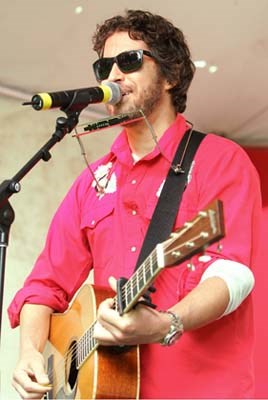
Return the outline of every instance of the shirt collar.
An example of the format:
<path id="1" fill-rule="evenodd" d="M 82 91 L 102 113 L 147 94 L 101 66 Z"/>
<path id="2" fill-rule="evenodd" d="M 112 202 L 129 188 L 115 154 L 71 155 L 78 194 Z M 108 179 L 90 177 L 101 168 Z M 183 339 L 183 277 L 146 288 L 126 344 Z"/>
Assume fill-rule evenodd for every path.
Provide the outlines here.
<path id="1" fill-rule="evenodd" d="M 158 156 L 159 154 L 163 153 L 167 159 L 173 159 L 174 154 L 181 139 L 183 135 L 188 127 L 185 118 L 181 114 L 177 114 L 175 121 L 170 125 L 158 141 L 158 145 L 148 154 L 141 159 L 144 161 L 151 160 Z M 129 146 L 127 136 L 125 128 L 114 141 L 111 147 L 111 152 L 117 157 L 119 161 L 125 164 L 133 164 L 133 159 L 130 147 Z"/>

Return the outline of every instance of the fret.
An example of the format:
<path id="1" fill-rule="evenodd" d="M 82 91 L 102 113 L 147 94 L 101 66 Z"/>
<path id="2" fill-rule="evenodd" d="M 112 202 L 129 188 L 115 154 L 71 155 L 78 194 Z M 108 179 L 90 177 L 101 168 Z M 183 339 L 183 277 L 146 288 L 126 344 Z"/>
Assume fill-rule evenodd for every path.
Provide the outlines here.
<path id="1" fill-rule="evenodd" d="M 144 286 L 145 286 L 146 280 L 146 271 L 145 266 L 146 265 L 142 264 L 142 269 L 141 267 L 142 271 L 142 277 Z"/>
<path id="2" fill-rule="evenodd" d="M 89 331 L 88 329 L 86 333 L 87 341 L 87 351 L 89 354 L 91 346 Z"/>
<path id="3" fill-rule="evenodd" d="M 81 365 L 81 359 L 80 344 L 80 339 L 77 343 L 77 356 L 76 354 L 77 358 L 76 356 L 77 360 L 77 366 Z"/>
<path id="4" fill-rule="evenodd" d="M 138 283 L 138 277 L 135 273 L 135 275 L 133 275 L 133 279 L 130 280 L 133 281 L 132 288 L 132 296 L 134 299 L 139 292 Z"/>
<path id="5" fill-rule="evenodd" d="M 132 279 L 129 280 L 130 286 L 130 290 L 131 298 L 133 298 L 133 283 L 135 276 L 133 276 Z"/>
<path id="6" fill-rule="evenodd" d="M 149 263 L 151 264 L 149 264 L 151 276 L 153 276 L 154 271 L 153 266 L 152 252 L 149 257 Z"/>
<path id="7" fill-rule="evenodd" d="M 145 261 L 136 272 L 137 276 L 138 285 L 139 291 L 143 291 L 147 284 L 146 271 L 146 261 Z"/>
<path id="8" fill-rule="evenodd" d="M 135 298 L 140 292 L 140 290 L 138 282 L 138 278 L 137 274 L 134 274 L 130 280 L 128 281 L 127 282 L 123 288 L 123 299 L 125 299 L 124 309 L 126 309 L 132 302 Z"/>
<path id="9" fill-rule="evenodd" d="M 82 360 L 86 359 L 85 358 L 85 349 L 86 351 L 85 346 L 85 335 L 83 335 L 82 340 Z"/>
<path id="10" fill-rule="evenodd" d="M 128 306 L 132 302 L 133 298 L 132 293 L 132 289 L 131 280 L 129 280 L 126 284 L 123 289 L 125 293 L 125 297 L 124 295 L 125 301 L 124 308 Z"/>
<path id="11" fill-rule="evenodd" d="M 94 335 L 94 328 L 96 324 L 96 320 L 94 324 L 94 326 L 93 324 L 90 328 L 90 338 L 91 338 L 90 342 L 90 346 L 89 353 L 95 348 L 97 344 L 97 340 L 95 339 L 93 335 Z"/>
<path id="12" fill-rule="evenodd" d="M 157 252 L 155 248 L 154 250 L 151 254 L 152 258 L 153 256 L 154 262 L 152 267 L 153 271 L 153 275 L 155 276 L 157 272 L 158 273 L 159 272 L 159 268 L 158 261 Z"/>
<path id="13" fill-rule="evenodd" d="M 146 284 L 148 281 L 149 283 L 150 278 L 151 280 L 152 274 L 151 262 L 151 258 L 150 256 L 149 264 L 149 266 L 147 262 L 147 267 L 145 271 Z"/>
<path id="14" fill-rule="evenodd" d="M 89 352 L 90 348 L 90 345 L 89 334 L 88 329 L 85 334 L 86 344 L 85 342 L 86 354 L 90 353 Z"/>
<path id="15" fill-rule="evenodd" d="M 80 351 L 81 363 L 83 363 L 85 357 L 84 352 L 84 336 L 83 334 L 82 339 L 80 345 Z"/>
<path id="16" fill-rule="evenodd" d="M 142 282 L 140 281 L 139 274 L 140 276 L 139 271 L 136 271 L 135 275 L 134 275 L 135 277 L 137 292 L 139 292 L 143 289 L 143 285 L 141 285 Z"/>
<path id="17" fill-rule="evenodd" d="M 89 344 L 88 348 L 89 352 L 89 354 L 92 349 L 93 349 L 94 345 L 94 339 L 92 334 L 87 336 L 89 336 Z"/>

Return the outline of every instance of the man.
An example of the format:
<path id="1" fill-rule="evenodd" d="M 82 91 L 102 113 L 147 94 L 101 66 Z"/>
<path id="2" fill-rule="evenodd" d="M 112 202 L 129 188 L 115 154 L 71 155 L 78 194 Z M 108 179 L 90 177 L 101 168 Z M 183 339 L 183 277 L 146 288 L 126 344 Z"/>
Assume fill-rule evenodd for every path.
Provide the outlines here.
<path id="1" fill-rule="evenodd" d="M 97 80 L 115 82 L 121 87 L 122 99 L 118 104 L 106 106 L 110 115 L 142 109 L 147 119 L 128 124 L 113 144 L 110 152 L 91 166 L 94 173 L 94 180 L 87 169 L 78 178 L 63 201 L 51 223 L 45 247 L 29 277 L 8 308 L 12 326 L 21 325 L 21 348 L 19 361 L 14 372 L 13 385 L 23 398 L 42 398 L 49 380 L 44 369 L 42 352 L 48 336 L 50 317 L 53 311 L 63 312 L 93 267 L 96 285 L 115 287 L 116 278 L 131 276 L 151 218 L 178 144 L 189 125 L 182 115 L 186 106 L 187 92 L 194 73 L 194 67 L 182 32 L 162 17 L 145 12 L 129 10 L 125 15 L 111 18 L 98 28 L 94 38 L 94 48 L 100 57 L 93 66 Z M 224 205 L 226 236 L 222 241 L 222 251 L 218 253 L 216 244 L 209 247 L 205 256 L 196 256 L 192 258 L 193 267 L 189 268 L 186 263 L 164 270 L 157 278 L 154 284 L 156 291 L 152 297 L 157 309 L 141 304 L 121 317 L 114 308 L 112 299 L 103 300 L 99 308 L 95 337 L 103 346 L 141 344 L 141 398 L 248 398 L 253 396 L 254 380 L 252 362 L 253 328 L 251 295 L 254 279 L 251 270 L 254 265 L 258 228 L 257 223 L 260 210 L 260 195 L 258 179 L 255 170 L 241 148 L 233 142 L 209 133 L 201 144 L 194 159 L 174 229 L 183 225 L 214 199 L 221 199 Z"/>

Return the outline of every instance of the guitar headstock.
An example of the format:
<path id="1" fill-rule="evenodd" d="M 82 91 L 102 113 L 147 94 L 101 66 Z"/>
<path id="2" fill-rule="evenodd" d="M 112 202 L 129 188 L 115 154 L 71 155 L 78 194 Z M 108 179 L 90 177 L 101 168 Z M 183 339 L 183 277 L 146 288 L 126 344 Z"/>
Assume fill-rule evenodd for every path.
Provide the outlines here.
<path id="1" fill-rule="evenodd" d="M 172 266 L 180 263 L 198 253 L 205 250 L 209 245 L 220 240 L 225 234 L 224 224 L 223 207 L 222 201 L 218 200 L 215 200 L 207 206 L 204 210 L 200 211 L 194 219 L 184 224 L 184 226 L 171 234 L 168 240 L 160 244 L 163 251 L 162 258 L 163 256 L 163 266 Z"/>

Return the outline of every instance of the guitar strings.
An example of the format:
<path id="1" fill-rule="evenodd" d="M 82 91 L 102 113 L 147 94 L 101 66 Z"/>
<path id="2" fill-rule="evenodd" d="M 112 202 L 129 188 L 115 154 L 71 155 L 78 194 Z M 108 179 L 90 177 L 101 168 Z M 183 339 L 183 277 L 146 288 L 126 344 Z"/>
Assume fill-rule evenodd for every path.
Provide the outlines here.
<path id="1" fill-rule="evenodd" d="M 61 373 L 57 377 L 57 383 L 66 384 L 66 372 L 65 370 L 66 362 L 69 358 L 69 366 L 73 365 L 74 360 L 77 371 L 80 368 L 93 351 L 97 350 L 98 343 L 93 336 L 95 326 L 97 321 L 94 321 L 88 329 L 84 332 L 78 341 L 74 342 L 65 353 L 54 369 L 55 371 L 60 369 Z M 157 253 L 155 248 L 149 256 L 148 256 L 135 273 L 125 285 L 122 289 L 122 299 L 126 300 L 128 295 L 133 291 L 131 280 L 136 280 L 142 278 L 146 277 L 146 273 L 152 272 L 152 263 L 153 264 L 157 264 Z M 190 229 L 190 226 L 187 226 L 177 233 L 176 239 Z M 177 246 L 177 251 L 186 245 L 187 241 Z M 53 377 L 53 370 L 48 372 L 49 380 L 51 381 Z M 200 233 L 199 235 L 190 239 L 193 241 L 198 239 L 203 236 Z M 113 300 L 116 308 L 117 306 L 117 296 L 116 295 Z M 165 244 L 164 241 L 163 246 L 164 251 L 171 243 Z M 78 366 L 77 362 L 78 357 L 81 361 Z M 173 250 L 166 253 L 168 254 L 172 254 Z M 152 281 L 147 281 L 146 286 L 151 282 Z M 198 219 L 204 218 L 201 215 Z M 153 273 L 157 273 L 158 271 L 154 271 Z"/>
<path id="2" fill-rule="evenodd" d="M 144 271 L 144 266 L 149 268 L 150 270 L 151 268 L 152 275 L 153 273 L 158 271 L 153 271 L 154 265 L 157 264 L 157 253 L 155 248 L 153 251 L 146 259 L 141 265 L 136 272 L 127 282 L 123 288 L 124 290 L 123 296 L 122 297 L 125 301 L 127 296 L 133 293 L 132 282 L 133 280 L 133 282 L 138 279 L 138 283 L 139 283 L 141 279 L 146 278 L 146 272 L 148 272 L 148 269 Z M 190 226 L 187 226 L 178 233 L 176 239 L 180 237 L 182 235 L 186 233 L 184 232 L 188 230 L 193 227 L 189 225 Z M 194 241 L 202 237 L 202 233 L 190 239 Z M 164 244 L 163 246 L 164 250 L 171 244 Z M 196 219 L 195 223 L 198 222 L 199 218 L 200 219 L 205 217 L 201 216 L 200 217 Z M 168 252 L 167 251 L 167 255 L 172 254 L 173 250 Z M 185 243 L 182 243 L 179 248 L 185 246 Z"/>

